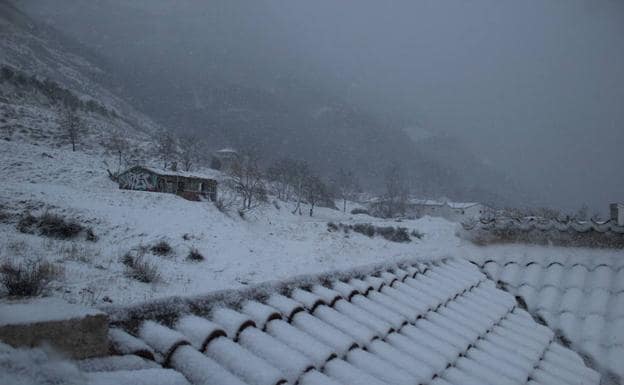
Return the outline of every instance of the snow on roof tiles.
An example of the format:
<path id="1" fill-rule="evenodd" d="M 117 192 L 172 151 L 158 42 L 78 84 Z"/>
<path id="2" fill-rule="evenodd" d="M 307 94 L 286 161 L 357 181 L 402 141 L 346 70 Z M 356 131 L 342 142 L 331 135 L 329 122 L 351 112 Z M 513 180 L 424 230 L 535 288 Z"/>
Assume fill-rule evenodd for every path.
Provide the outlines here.
<path id="1" fill-rule="evenodd" d="M 154 168 L 156 167 L 146 166 L 141 165 L 139 166 L 134 166 L 123 172 L 124 173 L 128 172 L 134 169 L 143 169 L 155 174 L 166 176 L 170 176 L 190 178 L 207 179 L 219 179 L 221 173 L 215 170 L 205 170 L 201 173 L 190 172 L 178 170 L 176 171 L 164 169 Z"/>
<path id="2" fill-rule="evenodd" d="M 546 260 L 533 258 L 523 254 L 496 259 L 488 259 L 474 260 L 491 279 L 496 281 L 512 294 L 520 297 L 526 305 L 529 312 L 543 319 L 549 327 L 570 344 L 571 348 L 588 357 L 605 377 L 615 377 L 620 384 L 624 379 L 624 289 L 624 259 L 619 256 L 606 256 L 598 258 L 584 258 L 580 256 L 554 256 Z"/>
<path id="3" fill-rule="evenodd" d="M 179 316 L 172 328 L 150 320 L 143 321 L 136 334 L 155 351 L 161 363 L 183 375 L 191 384 L 260 385 L 297 384 L 304 385 L 447 384 L 598 384 L 600 375 L 586 367 L 579 355 L 557 344 L 553 331 L 536 323 L 528 313 L 517 306 L 513 297 L 498 288 L 467 261 L 445 260 L 412 267 L 395 268 L 360 280 L 326 282 L 327 287 L 315 285 L 295 288 L 286 295 L 271 294 L 264 301 L 246 300 L 232 308 L 221 306 L 208 312 L 207 318 L 191 315 Z"/>

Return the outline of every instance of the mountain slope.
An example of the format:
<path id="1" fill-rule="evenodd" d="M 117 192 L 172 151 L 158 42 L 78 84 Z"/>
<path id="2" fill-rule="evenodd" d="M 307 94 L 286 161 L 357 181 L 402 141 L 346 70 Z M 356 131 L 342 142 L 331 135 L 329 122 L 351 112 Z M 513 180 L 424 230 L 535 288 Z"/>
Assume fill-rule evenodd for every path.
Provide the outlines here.
<path id="1" fill-rule="evenodd" d="M 72 53 L 79 45 L 33 20 L 6 1 L 0 1 L 0 133 L 10 140 L 13 135 L 32 140 L 59 140 L 59 111 L 65 107 L 76 108 L 79 115 L 85 121 L 88 131 L 83 140 L 86 147 L 94 147 L 102 142 L 106 136 L 114 132 L 122 133 L 130 138 L 145 140 L 148 136 L 161 129 L 153 121 L 131 107 L 128 103 L 101 84 L 100 79 L 107 78 L 107 73 L 99 66 L 79 55 Z"/>
<path id="2" fill-rule="evenodd" d="M 504 177 L 493 171 L 460 143 L 438 140 L 433 143 L 421 142 L 404 131 L 414 123 L 404 116 L 385 116 L 357 102 L 350 84 L 317 66 L 312 53 L 303 51 L 290 40 L 266 2 L 218 2 L 205 5 L 188 2 L 172 3 L 164 1 L 129 3 L 117 0 L 101 0 L 97 2 L 62 0 L 63 7 L 40 1 L 24 4 L 30 13 L 59 28 L 86 46 L 96 49 L 122 82 L 125 96 L 161 124 L 178 131 L 199 133 L 214 147 L 228 146 L 252 148 L 269 158 L 286 156 L 306 159 L 329 179 L 339 167 L 354 169 L 367 189 L 379 192 L 383 190 L 384 173 L 394 160 L 402 163 L 416 193 L 433 197 L 445 195 L 456 200 L 470 199 L 504 204 L 517 199 L 517 192 Z M 493 178 L 484 184 L 485 176 Z"/>

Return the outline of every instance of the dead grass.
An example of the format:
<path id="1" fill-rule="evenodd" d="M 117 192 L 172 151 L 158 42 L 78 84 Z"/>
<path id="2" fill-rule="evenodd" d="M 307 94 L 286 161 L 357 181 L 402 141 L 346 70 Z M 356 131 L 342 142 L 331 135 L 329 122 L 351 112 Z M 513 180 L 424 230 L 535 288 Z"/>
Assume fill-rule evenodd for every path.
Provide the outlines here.
<path id="1" fill-rule="evenodd" d="M 121 261 L 126 267 L 126 276 L 128 277 L 144 283 L 152 283 L 160 281 L 161 277 L 157 265 L 148 261 L 145 257 L 145 254 L 139 251 L 135 256 L 132 252 L 127 252 L 121 257 Z"/>
<path id="2" fill-rule="evenodd" d="M 166 256 L 171 254 L 173 250 L 170 244 L 166 241 L 162 240 L 151 246 L 150 250 L 156 255 L 162 256 Z"/>
<path id="3" fill-rule="evenodd" d="M 190 261 L 196 262 L 200 262 L 205 260 L 204 256 L 201 254 L 197 248 L 192 248 L 189 252 L 186 259 Z"/>
<path id="4" fill-rule="evenodd" d="M 40 260 L 34 261 L 26 261 L 22 262 L 6 261 L 0 265 L 0 281 L 7 291 L 8 296 L 13 297 L 31 297 L 39 295 L 46 289 L 50 282 L 62 274 L 62 269 L 49 262 Z"/>

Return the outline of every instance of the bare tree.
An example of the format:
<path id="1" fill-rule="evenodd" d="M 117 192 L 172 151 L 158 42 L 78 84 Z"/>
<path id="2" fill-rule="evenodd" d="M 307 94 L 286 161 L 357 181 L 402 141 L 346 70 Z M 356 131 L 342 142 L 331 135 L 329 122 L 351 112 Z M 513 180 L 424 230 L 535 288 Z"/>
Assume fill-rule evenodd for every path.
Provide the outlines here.
<path id="1" fill-rule="evenodd" d="M 400 164 L 395 161 L 387 170 L 385 177 L 385 194 L 383 199 L 385 215 L 387 217 L 392 217 L 405 212 L 408 195 L 408 191 L 405 174 Z"/>
<path id="2" fill-rule="evenodd" d="M 306 182 L 310 175 L 311 174 L 309 166 L 306 161 L 295 161 L 292 165 L 292 169 L 289 170 L 291 177 L 291 185 L 293 189 L 297 202 L 295 207 L 292 213 L 294 214 L 298 212 L 301 216 L 301 204 L 306 198 Z"/>
<path id="3" fill-rule="evenodd" d="M 348 171 L 342 168 L 338 172 L 335 178 L 335 184 L 336 190 L 339 196 L 343 201 L 343 212 L 347 213 L 346 212 L 346 208 L 347 200 L 352 199 L 355 195 L 360 189 L 359 183 L 356 177 L 352 171 Z"/>
<path id="4" fill-rule="evenodd" d="M 117 173 L 119 173 L 125 162 L 124 161 L 126 154 L 130 147 L 129 143 L 125 137 L 119 132 L 115 130 L 110 136 L 107 141 L 106 145 L 117 157 Z"/>
<path id="5" fill-rule="evenodd" d="M 69 108 L 64 108 L 60 114 L 60 126 L 62 133 L 62 138 L 68 142 L 72 145 L 72 151 L 76 151 L 76 145 L 78 144 L 80 137 L 84 134 L 86 130 L 83 122 L 73 109 Z"/>
<path id="6" fill-rule="evenodd" d="M 298 166 L 296 161 L 289 158 L 283 158 L 274 162 L 273 162 L 267 170 L 267 178 L 271 183 L 272 190 L 279 199 L 287 201 L 291 198 L 293 191 L 293 183 L 296 170 Z"/>
<path id="7" fill-rule="evenodd" d="M 172 133 L 168 132 L 162 132 L 156 139 L 156 150 L 158 155 L 160 159 L 163 163 L 163 168 L 167 169 L 171 162 L 175 160 L 177 153 L 177 143 L 176 139 Z"/>
<path id="8" fill-rule="evenodd" d="M 229 172 L 230 182 L 234 191 L 238 193 L 241 198 L 243 210 L 250 210 L 256 207 L 266 200 L 266 190 L 259 165 L 259 160 L 257 156 L 251 154 L 241 155 L 241 161 L 235 164 Z"/>
<path id="9" fill-rule="evenodd" d="M 180 160 L 182 164 L 182 169 L 185 171 L 189 171 L 200 161 L 202 144 L 196 135 L 191 135 L 190 134 L 181 136 L 179 141 L 180 147 Z"/>
<path id="10" fill-rule="evenodd" d="M 315 175 L 309 175 L 305 180 L 304 185 L 306 200 L 310 206 L 309 213 L 310 216 L 313 216 L 314 207 L 319 205 L 319 203 L 323 202 L 327 202 L 332 200 L 332 195 L 329 191 L 327 187 L 319 177 Z"/>

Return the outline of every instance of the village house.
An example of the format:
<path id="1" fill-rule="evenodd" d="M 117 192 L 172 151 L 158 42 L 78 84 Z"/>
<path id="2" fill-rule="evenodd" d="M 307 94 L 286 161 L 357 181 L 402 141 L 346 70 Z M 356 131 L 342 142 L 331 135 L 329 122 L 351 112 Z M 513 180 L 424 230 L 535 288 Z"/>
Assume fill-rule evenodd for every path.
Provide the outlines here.
<path id="1" fill-rule="evenodd" d="M 217 187 L 218 183 L 216 179 L 204 175 L 181 171 L 161 170 L 145 166 L 135 166 L 118 175 L 119 188 L 122 189 L 170 193 L 178 195 L 186 199 L 196 201 L 206 198 L 214 202 L 217 198 Z"/>
<path id="2" fill-rule="evenodd" d="M 478 219 L 488 213 L 491 209 L 483 204 L 475 202 L 467 202 L 469 203 L 432 200 L 411 199 L 407 204 L 406 213 L 411 216 L 420 217 L 426 216 L 441 217 L 451 221 L 455 221 L 459 222 L 474 219 Z"/>
<path id="3" fill-rule="evenodd" d="M 224 148 L 217 151 L 212 154 L 211 164 L 211 168 L 217 170 L 225 172 L 231 171 L 239 162 L 239 155 L 237 151 L 231 148 Z"/>

